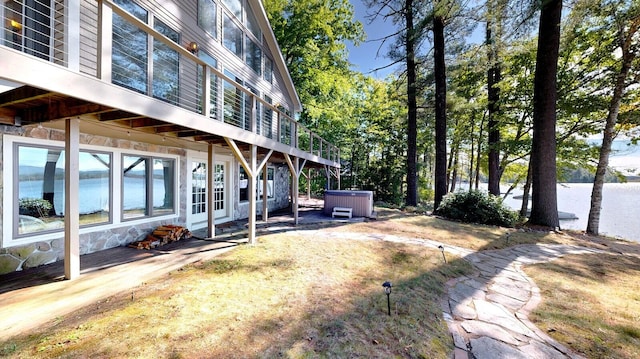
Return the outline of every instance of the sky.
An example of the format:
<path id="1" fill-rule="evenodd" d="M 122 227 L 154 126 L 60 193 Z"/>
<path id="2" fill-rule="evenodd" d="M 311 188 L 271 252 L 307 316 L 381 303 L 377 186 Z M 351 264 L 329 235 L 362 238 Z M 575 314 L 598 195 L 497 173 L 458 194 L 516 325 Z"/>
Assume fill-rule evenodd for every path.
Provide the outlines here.
<path id="1" fill-rule="evenodd" d="M 389 74 L 393 72 L 393 68 L 386 68 L 373 72 L 374 69 L 388 65 L 392 62 L 385 56 L 388 51 L 388 42 L 383 45 L 379 52 L 378 49 L 381 45 L 381 41 L 375 41 L 375 40 L 384 38 L 395 31 L 394 25 L 389 21 L 384 21 L 381 19 L 376 19 L 373 23 L 369 24 L 370 20 L 366 16 L 373 12 L 363 4 L 361 0 L 350 0 L 354 7 L 356 20 L 358 20 L 363 24 L 367 39 L 357 47 L 348 42 L 349 60 L 352 64 L 352 69 L 377 78 L 383 79 Z M 380 53 L 376 58 L 376 52 Z"/>

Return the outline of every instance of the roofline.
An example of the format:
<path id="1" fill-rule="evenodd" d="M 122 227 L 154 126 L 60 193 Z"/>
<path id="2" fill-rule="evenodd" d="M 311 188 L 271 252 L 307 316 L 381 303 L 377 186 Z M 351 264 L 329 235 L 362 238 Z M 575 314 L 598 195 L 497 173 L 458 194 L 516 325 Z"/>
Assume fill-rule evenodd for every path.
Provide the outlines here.
<path id="1" fill-rule="evenodd" d="M 263 34 L 268 44 L 277 50 L 276 53 L 271 52 L 274 57 L 274 61 L 284 78 L 285 85 L 294 102 L 294 112 L 302 112 L 302 104 L 294 85 L 290 74 L 286 64 L 274 33 L 261 0 L 248 0 L 253 12 L 262 16 L 257 16 L 257 21 L 262 21 L 263 29 Z M 268 30 L 264 33 L 264 29 Z"/>

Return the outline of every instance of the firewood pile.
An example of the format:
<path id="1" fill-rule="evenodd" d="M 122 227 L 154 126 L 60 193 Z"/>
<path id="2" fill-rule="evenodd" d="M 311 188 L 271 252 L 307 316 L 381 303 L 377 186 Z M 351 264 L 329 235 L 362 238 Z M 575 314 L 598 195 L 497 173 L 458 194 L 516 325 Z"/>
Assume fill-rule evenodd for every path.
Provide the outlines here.
<path id="1" fill-rule="evenodd" d="M 183 239 L 190 238 L 191 234 L 186 227 L 175 225 L 163 225 L 156 228 L 142 240 L 131 243 L 127 246 L 138 249 L 150 249 Z"/>

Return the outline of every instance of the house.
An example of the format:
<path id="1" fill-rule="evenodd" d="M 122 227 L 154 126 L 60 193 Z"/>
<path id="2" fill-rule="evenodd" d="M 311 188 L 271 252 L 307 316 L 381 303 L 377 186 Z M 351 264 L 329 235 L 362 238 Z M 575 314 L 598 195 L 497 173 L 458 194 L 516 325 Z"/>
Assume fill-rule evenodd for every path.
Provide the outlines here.
<path id="1" fill-rule="evenodd" d="M 214 225 L 248 217 L 250 242 L 254 242 L 256 215 L 292 206 L 296 224 L 298 183 L 303 169 L 322 169 L 331 188 L 333 176 L 339 189 L 339 150 L 296 122 L 295 114 L 301 110 L 300 102 L 260 0 L 3 0 L 0 4 L 1 31 L 0 44 L 0 128 L 2 172 L 0 254 L 0 274 L 63 260 L 67 279 L 79 276 L 79 256 L 139 240 L 160 224 L 176 224 L 215 233 Z"/>

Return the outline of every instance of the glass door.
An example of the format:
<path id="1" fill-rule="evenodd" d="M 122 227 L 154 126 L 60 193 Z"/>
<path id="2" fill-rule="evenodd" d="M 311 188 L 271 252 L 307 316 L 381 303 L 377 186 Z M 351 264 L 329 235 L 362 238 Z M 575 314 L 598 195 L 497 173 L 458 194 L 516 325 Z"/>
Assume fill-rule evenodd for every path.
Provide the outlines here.
<path id="1" fill-rule="evenodd" d="M 192 159 L 190 162 L 190 189 L 189 218 L 188 222 L 191 229 L 205 228 L 208 220 L 208 208 L 209 174 L 207 160 L 203 159 Z M 228 184 L 229 178 L 228 174 L 229 162 L 231 161 L 225 158 L 216 162 L 214 168 L 213 192 L 214 200 L 215 219 L 216 223 L 220 223 L 229 219 L 228 202 L 230 196 L 227 195 L 229 186 Z"/>

